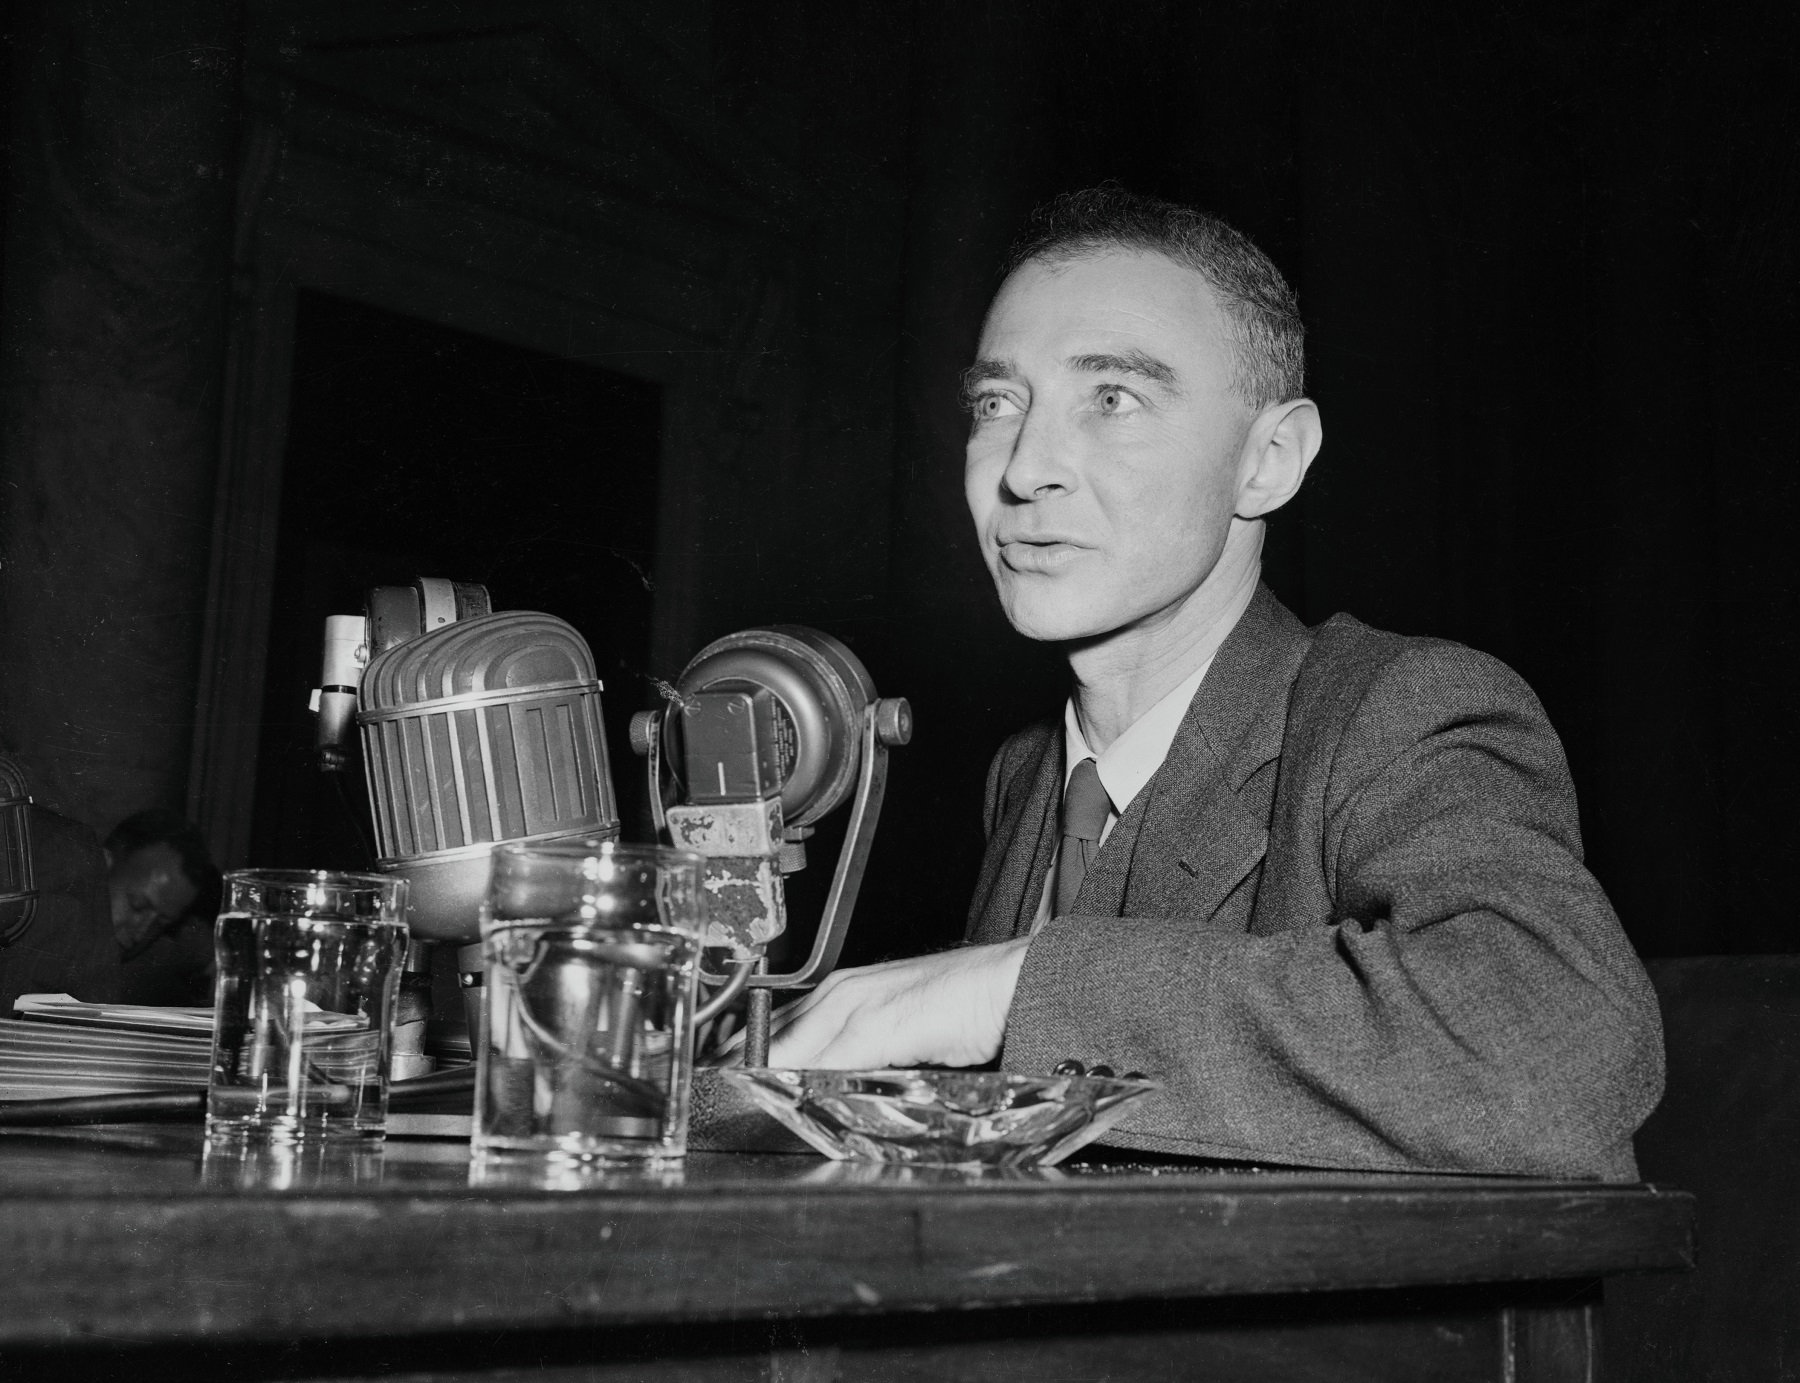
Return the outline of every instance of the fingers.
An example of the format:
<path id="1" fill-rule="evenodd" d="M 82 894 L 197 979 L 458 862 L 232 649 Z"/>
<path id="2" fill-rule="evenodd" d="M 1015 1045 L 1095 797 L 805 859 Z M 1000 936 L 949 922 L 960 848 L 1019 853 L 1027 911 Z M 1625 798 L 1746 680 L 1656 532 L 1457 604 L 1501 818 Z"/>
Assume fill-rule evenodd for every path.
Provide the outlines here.
<path id="1" fill-rule="evenodd" d="M 844 972 L 842 982 L 817 992 L 779 1047 L 781 1064 L 822 1069 L 880 1069 L 908 1063 L 917 1037 L 907 1016 L 917 1001 L 913 981 L 885 966 Z"/>
<path id="2" fill-rule="evenodd" d="M 770 1060 L 784 1066 L 825 1069 L 879 1068 L 894 1063 L 893 1043 L 897 1035 L 893 1002 L 893 978 L 871 970 L 843 972 L 841 983 L 821 987 L 795 1008 L 795 1012 Z"/>
<path id="3" fill-rule="evenodd" d="M 786 1053 L 777 1040 L 816 1007 L 822 996 L 835 987 L 830 982 L 838 977 L 833 975 L 822 985 L 772 1013 L 770 1024 L 771 1047 L 770 1062 L 771 1066 L 790 1066 L 798 1064 L 785 1058 Z M 725 1067 L 736 1067 L 744 1064 L 744 1050 L 748 1033 L 747 1028 L 739 1028 L 718 1045 L 709 1064 Z M 783 1052 L 784 1059 L 776 1060 L 777 1051 Z"/>
<path id="4" fill-rule="evenodd" d="M 869 1069 L 900 1067 L 927 1061 L 958 1065 L 975 1064 L 992 1056 L 998 1047 L 1022 950 L 1010 965 L 995 970 L 994 961 L 1016 948 L 975 948 L 835 972 L 816 988 L 772 1015 L 770 1065 L 784 1068 Z M 734 1064 L 742 1061 L 742 1039 L 736 1035 L 721 1048 L 721 1057 Z"/>
<path id="5" fill-rule="evenodd" d="M 854 1008 L 832 1000 L 832 996 L 826 996 L 818 1002 L 792 1006 L 795 1011 L 784 1024 L 771 1048 L 770 1062 L 772 1066 L 807 1069 L 834 1065 L 822 1058 L 854 1015 Z"/>
<path id="6" fill-rule="evenodd" d="M 852 1021 L 847 1021 L 839 1024 L 806 1060 L 806 1065 L 813 1069 L 858 1070 L 882 1069 L 898 1064 L 891 1052 L 878 1037 L 873 1037 L 866 1026 Z"/>
<path id="7" fill-rule="evenodd" d="M 809 1013 L 835 991 L 838 975 L 834 974 L 819 986 L 784 1005 L 773 1013 L 771 1021 L 772 1032 L 778 1032 Z"/>

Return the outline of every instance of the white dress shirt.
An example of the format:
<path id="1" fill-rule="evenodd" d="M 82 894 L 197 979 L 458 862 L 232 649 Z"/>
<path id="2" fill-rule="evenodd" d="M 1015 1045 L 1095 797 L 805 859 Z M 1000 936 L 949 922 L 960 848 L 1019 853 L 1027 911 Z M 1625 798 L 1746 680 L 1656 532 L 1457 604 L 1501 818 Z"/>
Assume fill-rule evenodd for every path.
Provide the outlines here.
<path id="1" fill-rule="evenodd" d="M 1178 728 L 1211 664 L 1211 655 L 1195 671 L 1140 716 L 1098 756 L 1088 746 L 1079 723 L 1073 697 L 1065 705 L 1065 790 L 1072 771 L 1084 759 L 1095 759 L 1098 776 L 1112 804 L 1100 837 L 1103 843 L 1122 814 L 1158 770 L 1166 757 Z M 1057 851 L 1053 856 L 1032 926 L 1033 935 L 1050 920 L 1060 847 L 1059 833 Z"/>

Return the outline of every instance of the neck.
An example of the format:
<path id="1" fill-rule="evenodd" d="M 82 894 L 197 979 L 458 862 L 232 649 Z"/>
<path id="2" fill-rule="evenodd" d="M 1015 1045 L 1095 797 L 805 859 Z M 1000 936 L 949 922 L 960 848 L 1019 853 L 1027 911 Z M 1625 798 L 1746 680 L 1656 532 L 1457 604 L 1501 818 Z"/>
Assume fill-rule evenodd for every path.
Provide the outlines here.
<path id="1" fill-rule="evenodd" d="M 1211 659 L 1252 599 L 1259 578 L 1263 522 L 1233 519 L 1222 555 L 1202 583 L 1177 602 L 1111 634 L 1070 647 L 1068 655 L 1075 681 L 1074 698 L 1077 717 L 1088 746 L 1099 754 L 1156 703 Z"/>

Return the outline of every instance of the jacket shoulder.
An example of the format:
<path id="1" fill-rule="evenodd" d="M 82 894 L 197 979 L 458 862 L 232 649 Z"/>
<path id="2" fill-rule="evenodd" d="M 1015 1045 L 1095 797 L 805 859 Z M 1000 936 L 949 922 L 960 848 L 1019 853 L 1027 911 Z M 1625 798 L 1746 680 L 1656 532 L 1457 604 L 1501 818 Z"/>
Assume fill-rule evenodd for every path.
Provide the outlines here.
<path id="1" fill-rule="evenodd" d="M 1338 614 L 1313 629 L 1313 645 L 1295 683 L 1294 708 L 1321 711 L 1330 706 L 1353 718 L 1417 722 L 1486 711 L 1508 711 L 1542 720 L 1545 712 L 1525 680 L 1504 662 L 1490 655 L 1449 640 L 1397 634 L 1368 627 L 1348 615 Z"/>
<path id="2" fill-rule="evenodd" d="M 1041 761 L 1042 754 L 1052 747 L 1058 727 L 1052 720 L 1043 720 L 1010 735 L 995 753 L 987 773 L 983 819 L 985 835 L 991 835 L 1009 803 L 1015 782 L 1033 766 Z"/>
<path id="3" fill-rule="evenodd" d="M 1337 790 L 1348 791 L 1402 756 L 1416 755 L 1434 744 L 1480 748 L 1572 794 L 1563 748 L 1537 697 L 1518 673 L 1496 657 L 1448 640 L 1403 635 L 1372 629 L 1346 615 L 1336 615 L 1314 630 L 1314 646 L 1297 679 L 1288 715 L 1289 742 L 1301 758 L 1326 769 Z"/>
<path id="4" fill-rule="evenodd" d="M 1004 765 L 1009 771 L 1016 771 L 1018 767 L 1034 759 L 1051 740 L 1060 727 L 1058 723 L 1045 719 L 1028 726 L 1007 737 L 995 754 L 994 762 L 995 766 Z"/>

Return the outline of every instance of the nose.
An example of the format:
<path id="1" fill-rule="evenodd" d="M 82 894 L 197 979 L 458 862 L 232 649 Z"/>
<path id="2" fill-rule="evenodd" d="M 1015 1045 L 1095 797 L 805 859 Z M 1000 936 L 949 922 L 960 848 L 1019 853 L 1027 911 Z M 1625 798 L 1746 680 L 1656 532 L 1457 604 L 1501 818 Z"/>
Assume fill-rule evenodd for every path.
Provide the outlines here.
<path id="1" fill-rule="evenodd" d="M 1012 449 L 1002 476 L 1002 486 L 1010 497 L 1020 502 L 1051 498 L 1071 492 L 1077 485 L 1077 476 L 1069 461 L 1068 452 L 1048 409 L 1029 409 L 1013 439 Z"/>
<path id="2" fill-rule="evenodd" d="M 115 933 L 121 945 L 129 950 L 145 943 L 156 936 L 161 919 L 153 908 L 140 904 L 132 906 L 123 927 L 115 926 Z"/>

